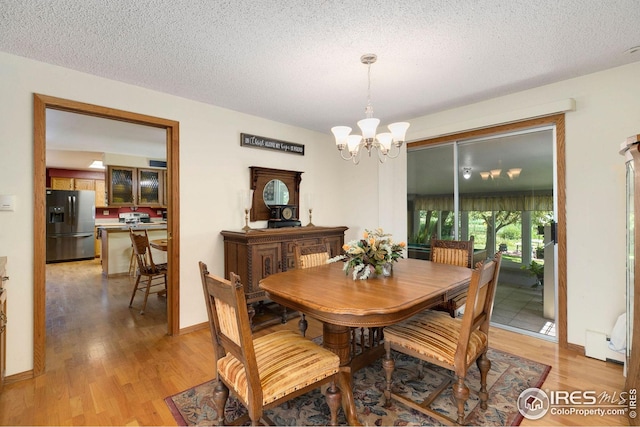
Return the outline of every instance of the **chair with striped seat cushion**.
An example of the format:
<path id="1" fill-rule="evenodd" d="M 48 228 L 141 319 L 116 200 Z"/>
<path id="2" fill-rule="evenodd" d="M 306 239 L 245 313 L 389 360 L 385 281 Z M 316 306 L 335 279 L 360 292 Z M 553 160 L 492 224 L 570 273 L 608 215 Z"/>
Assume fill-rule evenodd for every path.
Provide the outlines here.
<path id="1" fill-rule="evenodd" d="M 432 237 L 430 245 L 430 261 L 440 263 L 472 268 L 474 245 L 473 235 L 468 241 L 446 240 L 442 240 Z M 453 296 L 447 301 L 438 305 L 435 309 L 449 312 L 450 316 L 455 318 L 457 310 L 465 304 L 467 297 L 466 291 L 463 291 L 458 294 Z"/>
<path id="2" fill-rule="evenodd" d="M 295 264 L 296 269 L 316 267 L 321 265 L 325 265 L 331 256 L 330 244 L 326 243 L 307 245 L 303 245 L 299 243 L 295 243 L 293 248 Z M 303 336 L 305 336 L 308 325 L 304 312 L 301 315 L 298 325 Z"/>
<path id="3" fill-rule="evenodd" d="M 442 311 L 426 310 L 400 323 L 385 327 L 384 332 L 384 342 L 386 354 L 383 362 L 386 378 L 385 398 L 387 406 L 392 398 L 402 402 L 409 406 L 446 423 L 465 424 L 465 404 L 470 392 L 465 380 L 468 369 L 475 362 L 480 370 L 481 384 L 479 393 L 481 408 L 486 410 L 488 397 L 486 382 L 491 363 L 486 354 L 489 343 L 489 327 L 502 255 L 498 252 L 493 259 L 481 263 L 473 270 L 467 298 L 467 307 L 462 318 L 453 318 Z M 415 402 L 405 397 L 392 392 L 392 376 L 395 364 L 391 354 L 391 349 L 445 368 L 453 372 L 453 377 L 443 383 L 428 397 L 422 402 Z M 435 396 L 445 390 L 449 384 L 453 384 L 453 392 L 457 405 L 457 420 L 451 419 L 431 409 L 430 404 L 435 400 Z"/>
<path id="4" fill-rule="evenodd" d="M 262 422 L 273 424 L 262 412 L 266 409 L 276 406 L 326 383 L 330 384 L 325 394 L 331 413 L 331 425 L 337 425 L 337 412 L 342 400 L 341 392 L 335 383 L 340 363 L 337 355 L 292 331 L 287 330 L 276 332 L 254 339 L 252 335 L 245 294 L 239 276 L 231 272 L 229 281 L 209 274 L 206 265 L 200 261 L 199 266 L 213 343 L 217 383 L 213 395 L 219 424 L 225 423 L 225 407 L 230 391 L 247 408 L 248 414 L 232 422 L 242 425 L 249 417 L 253 426 Z"/>

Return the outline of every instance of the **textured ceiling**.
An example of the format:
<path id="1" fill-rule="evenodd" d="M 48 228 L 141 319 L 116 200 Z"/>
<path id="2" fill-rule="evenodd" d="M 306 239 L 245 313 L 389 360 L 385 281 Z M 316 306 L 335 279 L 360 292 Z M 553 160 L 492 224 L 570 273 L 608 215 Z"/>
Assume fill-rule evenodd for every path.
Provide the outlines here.
<path id="1" fill-rule="evenodd" d="M 367 68 L 359 62 L 362 53 L 376 52 L 379 61 L 371 69 L 373 107 L 382 124 L 401 119 L 407 119 L 640 60 L 640 52 L 633 54 L 624 52 L 640 43 L 640 3 L 636 0 L 446 0 L 442 1 L 412 0 L 353 1 L 345 0 L 218 0 L 3 0 L 0 4 L 0 50 L 9 53 L 327 133 L 334 124 L 352 125 L 365 115 Z"/>

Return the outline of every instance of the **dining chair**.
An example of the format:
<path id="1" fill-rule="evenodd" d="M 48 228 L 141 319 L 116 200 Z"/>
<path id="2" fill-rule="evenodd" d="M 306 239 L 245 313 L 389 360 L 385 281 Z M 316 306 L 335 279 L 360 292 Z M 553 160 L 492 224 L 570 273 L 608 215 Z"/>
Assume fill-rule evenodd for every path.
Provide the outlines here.
<path id="1" fill-rule="evenodd" d="M 331 251 L 330 246 L 327 242 L 310 245 L 302 245 L 299 243 L 294 243 L 293 252 L 294 252 L 295 268 L 298 269 L 314 267 L 327 264 L 327 262 L 331 256 Z M 304 313 L 302 313 L 298 324 L 302 336 L 306 336 L 306 331 L 309 326 Z"/>
<path id="2" fill-rule="evenodd" d="M 474 239 L 472 235 L 470 240 L 443 240 L 432 237 L 430 244 L 430 261 L 435 262 L 472 268 L 474 245 Z M 449 300 L 438 305 L 434 309 L 448 312 L 454 318 L 458 310 L 465 304 L 467 297 L 467 292 L 464 290 L 452 296 Z"/>
<path id="3" fill-rule="evenodd" d="M 140 314 L 144 314 L 149 294 L 155 293 L 160 295 L 162 294 L 166 295 L 167 287 L 167 263 L 158 264 L 154 263 L 148 237 L 146 230 L 130 230 L 130 237 L 132 242 L 133 252 L 137 266 L 136 273 L 136 277 L 129 305 L 131 308 L 137 291 L 144 292 L 144 298 Z M 144 276 L 145 280 L 141 281 Z"/>
<path id="4" fill-rule="evenodd" d="M 264 410 L 278 405 L 329 382 L 325 397 L 330 410 L 330 425 L 337 425 L 337 412 L 342 400 L 342 394 L 336 383 L 340 362 L 337 355 L 290 330 L 277 331 L 254 339 L 252 335 L 245 295 L 239 276 L 230 271 L 230 281 L 209 274 L 206 264 L 199 262 L 200 273 L 214 349 L 213 355 L 217 382 L 213 394 L 219 425 L 226 423 L 225 409 L 230 390 L 249 413 L 231 422 L 239 426 L 250 418 L 252 426 L 263 422 L 273 425 L 272 421 L 264 414 Z"/>
<path id="5" fill-rule="evenodd" d="M 136 276 L 137 264 L 135 251 L 133 247 L 133 243 L 132 242 L 131 249 L 129 268 L 129 275 L 133 277 L 134 276 Z M 130 233 L 139 234 L 141 235 L 146 233 L 146 230 L 135 230 L 131 228 L 129 229 Z"/>
<path id="6" fill-rule="evenodd" d="M 502 253 L 497 253 L 493 259 L 482 262 L 473 270 L 467 298 L 467 306 L 462 318 L 453 318 L 442 311 L 426 310 L 400 323 L 385 327 L 384 345 L 386 350 L 383 365 L 386 375 L 385 404 L 389 405 L 392 399 L 402 402 L 415 409 L 446 423 L 465 424 L 465 404 L 471 391 L 464 382 L 469 368 L 475 361 L 480 372 L 480 389 L 478 393 L 482 410 L 487 408 L 488 393 L 487 388 L 487 375 L 491 367 L 491 361 L 486 357 L 489 344 L 489 329 L 501 261 Z M 442 367 L 452 372 L 452 376 L 444 381 L 421 403 L 392 392 L 392 375 L 395 368 L 395 362 L 390 351 L 393 350 Z M 450 418 L 431 408 L 431 402 L 451 384 L 457 407 L 457 419 Z"/>

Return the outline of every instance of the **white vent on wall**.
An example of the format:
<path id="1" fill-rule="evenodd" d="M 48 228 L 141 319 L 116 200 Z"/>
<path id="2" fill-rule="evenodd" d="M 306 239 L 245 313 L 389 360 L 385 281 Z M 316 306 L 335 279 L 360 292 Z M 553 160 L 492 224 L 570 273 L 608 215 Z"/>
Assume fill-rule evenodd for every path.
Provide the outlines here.
<path id="1" fill-rule="evenodd" d="M 586 332 L 585 347 L 585 356 L 601 360 L 606 361 L 607 355 L 607 339 L 606 334 L 599 332 L 587 330 Z"/>
<path id="2" fill-rule="evenodd" d="M 585 340 L 585 356 L 605 361 L 613 361 L 624 362 L 624 354 L 611 350 L 608 345 L 607 335 L 604 333 L 595 331 L 587 330 Z"/>

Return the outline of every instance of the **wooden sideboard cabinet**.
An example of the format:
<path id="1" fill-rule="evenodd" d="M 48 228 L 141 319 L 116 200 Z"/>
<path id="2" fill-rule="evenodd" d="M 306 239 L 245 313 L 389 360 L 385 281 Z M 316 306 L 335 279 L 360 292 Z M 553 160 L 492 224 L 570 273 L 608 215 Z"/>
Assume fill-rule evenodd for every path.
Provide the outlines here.
<path id="1" fill-rule="evenodd" d="M 294 244 L 298 244 L 303 246 L 326 242 L 330 245 L 332 257 L 341 254 L 344 241 L 344 233 L 348 227 L 332 227 L 308 226 L 306 227 L 293 227 L 274 229 L 254 229 L 246 231 L 221 231 L 224 238 L 225 278 L 229 279 L 229 273 L 233 272 L 239 275 L 245 288 L 247 304 L 261 303 L 266 299 L 265 292 L 260 289 L 258 285 L 261 279 L 269 275 L 295 268 L 294 249 Z M 256 322 L 254 326 L 265 326 L 279 321 L 286 322 L 288 313 L 283 309 L 280 318 L 268 319 L 263 322 Z"/>

